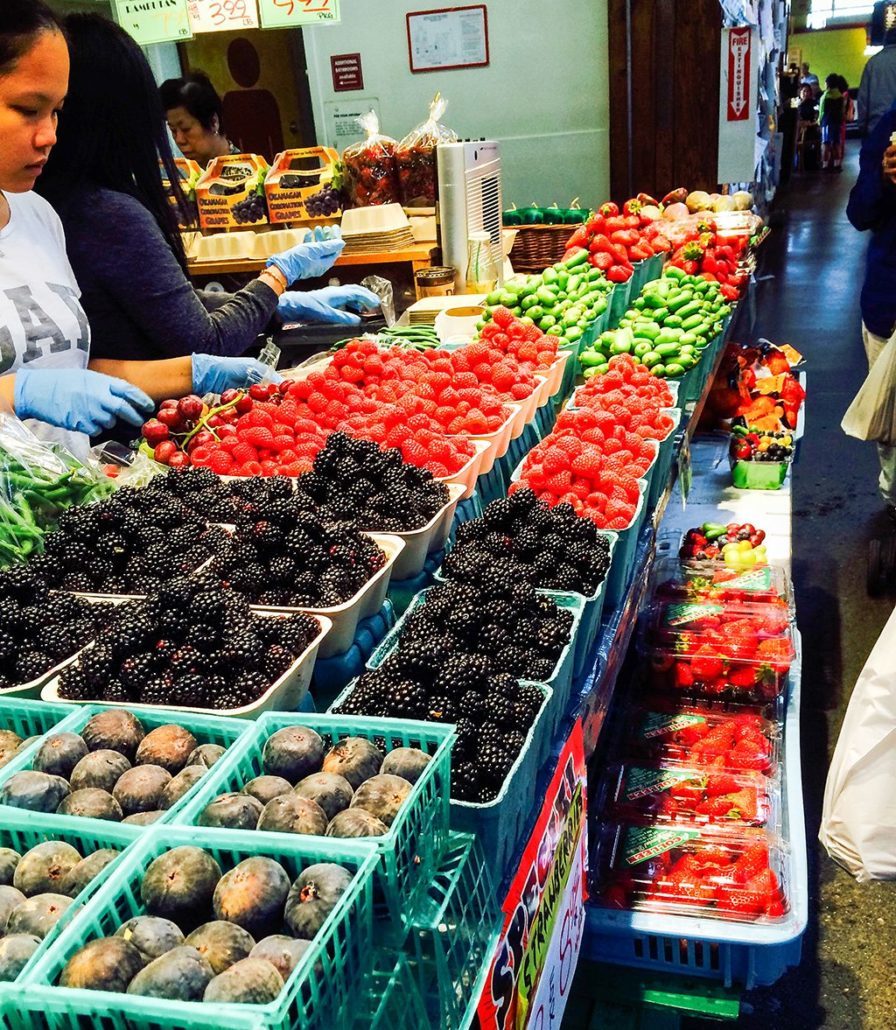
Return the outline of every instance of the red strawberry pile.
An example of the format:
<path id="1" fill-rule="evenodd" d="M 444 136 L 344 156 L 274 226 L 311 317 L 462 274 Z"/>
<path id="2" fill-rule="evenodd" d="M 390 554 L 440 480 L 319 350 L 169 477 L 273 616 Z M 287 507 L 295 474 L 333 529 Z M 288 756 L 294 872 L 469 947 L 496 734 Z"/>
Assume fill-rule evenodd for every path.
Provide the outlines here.
<path id="1" fill-rule="evenodd" d="M 668 828 L 629 827 L 623 828 L 624 838 L 622 863 L 602 894 L 603 902 L 612 907 L 674 912 L 685 906 L 699 909 L 699 915 L 751 921 L 762 918 L 777 919 L 786 913 L 786 903 L 779 877 L 771 866 L 778 863 L 779 855 L 771 852 L 765 836 L 714 834 L 711 829 L 695 836 Z"/>
<path id="2" fill-rule="evenodd" d="M 543 333 L 537 326 L 523 322 L 512 314 L 508 308 L 500 306 L 492 310 L 492 318 L 481 330 L 479 340 L 487 345 L 492 350 L 497 350 L 516 362 L 520 368 L 532 372 L 542 372 L 556 360 L 560 342 L 558 336 Z M 458 358 L 465 353 L 473 364 L 470 352 L 471 344 L 454 352 Z"/>
<path id="3" fill-rule="evenodd" d="M 773 803 L 767 778 L 758 773 L 739 773 L 686 769 L 674 766 L 647 766 L 629 765 L 614 771 L 619 778 L 611 815 L 626 820 L 648 818 L 652 820 L 692 823 L 716 823 L 767 826 L 772 816 Z"/>
<path id="4" fill-rule="evenodd" d="M 739 700 L 767 701 L 781 695 L 794 654 L 787 609 L 780 605 L 734 604 L 673 604 L 658 605 L 652 613 L 647 631 L 651 673 L 655 684 L 710 697 L 731 696 Z"/>
<path id="5" fill-rule="evenodd" d="M 635 263 L 672 250 L 672 244 L 663 234 L 663 224 L 640 214 L 640 206 L 634 201 L 628 201 L 622 213 L 615 203 L 606 203 L 572 234 L 563 257 L 564 261 L 582 251 L 588 251 L 588 264 L 604 271 L 609 282 L 622 283 L 631 278 Z"/>
<path id="6" fill-rule="evenodd" d="M 643 365 L 636 365 L 630 355 L 616 355 L 609 360 L 609 371 L 603 375 L 590 378 L 574 393 L 574 407 L 592 407 L 608 409 L 612 404 L 625 403 L 625 399 L 635 397 L 646 404 L 644 409 L 657 413 L 673 406 L 673 396 L 665 379 L 651 375 Z"/>
<path id="7" fill-rule="evenodd" d="M 627 738 L 629 751 L 641 758 L 721 769 L 760 772 L 770 774 L 776 771 L 773 740 L 776 728 L 758 713 L 748 712 L 729 714 L 698 706 L 664 706 L 672 710 L 637 712 L 633 721 L 632 732 Z"/>

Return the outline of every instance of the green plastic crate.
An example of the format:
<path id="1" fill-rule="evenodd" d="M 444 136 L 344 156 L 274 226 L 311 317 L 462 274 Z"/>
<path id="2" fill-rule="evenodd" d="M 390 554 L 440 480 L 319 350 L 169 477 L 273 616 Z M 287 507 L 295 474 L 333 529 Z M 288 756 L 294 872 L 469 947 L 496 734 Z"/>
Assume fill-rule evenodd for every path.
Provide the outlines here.
<path id="1" fill-rule="evenodd" d="M 177 816 L 178 825 L 196 825 L 200 813 L 213 798 L 222 793 L 240 790 L 247 781 L 263 773 L 262 756 L 264 743 L 276 730 L 295 725 L 307 726 L 333 742 L 353 735 L 385 744 L 388 751 L 402 746 L 419 747 L 433 757 L 418 780 L 386 836 L 368 839 L 380 856 L 377 877 L 391 920 L 400 926 L 414 910 L 417 897 L 433 874 L 447 838 L 449 821 L 450 756 L 456 735 L 453 727 L 433 723 L 339 715 L 264 713 L 254 730 L 199 783 L 199 789 Z M 266 837 L 270 835 L 253 831 L 250 837 Z M 280 841 L 290 835 L 277 834 Z"/>
<path id="2" fill-rule="evenodd" d="M 0 729 L 14 732 L 24 739 L 31 737 L 40 737 L 57 727 L 76 710 L 74 706 L 17 698 L 0 698 Z M 32 755 L 39 745 L 39 741 L 34 741 L 13 759 L 4 769 L 13 763 L 25 760 L 25 756 Z"/>
<path id="3" fill-rule="evenodd" d="M 108 879 L 78 920 L 71 923 L 28 975 L 19 996 L 19 1011 L 7 1016 L 15 1030 L 71 1030 L 72 1026 L 108 1030 L 221 1030 L 225 1028 L 256 1028 L 326 1030 L 343 1025 L 343 1013 L 353 1012 L 373 957 L 372 881 L 377 852 L 362 842 L 315 839 L 297 835 L 285 840 L 283 835 L 243 834 L 214 830 L 198 830 L 165 826 L 145 836 Z M 142 877 L 153 858 L 183 844 L 201 847 L 213 855 L 224 873 L 246 858 L 263 854 L 280 862 L 293 880 L 305 866 L 321 862 L 337 862 L 354 871 L 356 875 L 286 983 L 277 1000 L 265 1005 L 241 1005 L 178 1001 L 107 992 L 56 987 L 62 969 L 73 954 L 92 939 L 112 935 L 123 922 L 146 912 L 139 895 Z"/>
<path id="4" fill-rule="evenodd" d="M 429 1026 L 429 1021 L 418 986 L 405 955 L 399 952 L 385 951 L 377 955 L 373 970 L 369 973 L 352 1022 L 345 1024 L 347 1030 L 424 1030 Z"/>
<path id="5" fill-rule="evenodd" d="M 251 732 L 254 724 L 241 720 L 214 716 L 192 715 L 168 712 L 164 710 L 138 709 L 134 713 L 148 731 L 164 725 L 176 723 L 193 733 L 200 744 L 211 743 L 229 748 L 245 733 Z M 108 709 L 102 704 L 78 706 L 63 720 L 54 724 L 55 731 L 79 733 L 93 715 Z M 14 758 L 11 762 L 0 770 L 0 788 L 15 773 L 31 767 L 37 749 L 36 745 Z M 82 828 L 84 833 L 98 833 L 110 824 L 106 821 L 76 816 L 59 816 L 71 824 Z M 176 814 L 195 792 L 199 784 L 196 784 L 158 820 L 157 824 L 170 823 Z M 0 816 L 7 816 L 24 810 L 0 804 Z"/>
<path id="6" fill-rule="evenodd" d="M 430 1025 L 441 1030 L 461 1030 L 471 1025 L 491 964 L 503 922 L 500 910 L 494 898 L 495 890 L 479 842 L 472 835 L 456 834 L 451 837 L 448 849 L 428 892 L 429 907 L 425 917 L 415 922 L 409 933 L 407 943 L 411 966 L 426 1006 Z"/>
<path id="7" fill-rule="evenodd" d="M 139 827 L 102 821 L 97 831 L 83 830 L 68 817 L 30 812 L 24 820 L 21 813 L 5 808 L 0 815 L 0 847 L 11 848 L 22 854 L 41 843 L 52 840 L 60 840 L 75 846 L 84 859 L 99 849 L 114 848 L 122 854 L 106 867 L 104 871 L 82 890 L 75 900 L 43 940 L 40 946 L 19 975 L 16 982 L 21 982 L 70 922 L 79 916 L 87 902 L 123 860 L 125 850 L 141 836 Z"/>

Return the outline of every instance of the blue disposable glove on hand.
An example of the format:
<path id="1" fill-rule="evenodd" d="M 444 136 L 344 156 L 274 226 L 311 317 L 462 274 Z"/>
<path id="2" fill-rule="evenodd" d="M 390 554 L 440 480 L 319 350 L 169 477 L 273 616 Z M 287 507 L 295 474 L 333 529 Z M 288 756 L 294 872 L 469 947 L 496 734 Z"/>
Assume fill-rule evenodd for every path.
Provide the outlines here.
<path id="1" fill-rule="evenodd" d="M 346 309 L 350 307 L 358 309 L 380 307 L 380 298 L 369 289 L 355 284 L 336 287 L 328 287 L 313 291 L 302 292 L 290 291 L 283 294 L 278 302 L 278 313 L 284 321 L 297 320 L 320 323 L 356 325 L 361 322 L 360 316 Z"/>
<path id="2" fill-rule="evenodd" d="M 35 418 L 62 428 L 92 435 L 112 426 L 120 419 L 138 427 L 153 413 L 154 405 L 150 397 L 141 390 L 121 379 L 84 369 L 37 368 L 16 370 L 14 400 L 16 415 L 20 418 Z"/>
<path id="3" fill-rule="evenodd" d="M 253 358 L 245 357 L 222 357 L 205 354 L 192 354 L 192 386 L 194 393 L 201 396 L 207 393 L 219 394 L 228 389 L 234 388 L 238 389 L 264 379 L 280 382 L 282 377 L 268 366 Z"/>
<path id="4" fill-rule="evenodd" d="M 276 266 L 283 274 L 289 284 L 302 279 L 321 276 L 332 267 L 345 246 L 344 240 L 340 239 L 316 240 L 299 244 L 292 248 L 269 258 L 266 264 Z"/>

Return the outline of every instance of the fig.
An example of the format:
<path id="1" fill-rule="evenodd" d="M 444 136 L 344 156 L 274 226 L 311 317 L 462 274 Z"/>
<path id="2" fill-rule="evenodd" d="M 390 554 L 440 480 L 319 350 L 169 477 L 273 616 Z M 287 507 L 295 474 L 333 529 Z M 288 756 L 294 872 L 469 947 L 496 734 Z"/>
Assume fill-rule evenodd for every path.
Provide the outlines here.
<path id="1" fill-rule="evenodd" d="M 320 863 L 309 866 L 301 872 L 291 887 L 286 901 L 285 914 L 286 924 L 296 937 L 311 941 L 319 931 L 352 881 L 352 874 L 344 867 L 334 863 Z"/>
<path id="2" fill-rule="evenodd" d="M 314 772 L 320 770 L 324 755 L 323 741 L 315 731 L 306 727 L 298 725 L 284 728 L 273 733 L 266 742 L 263 751 L 263 763 L 266 774 L 282 776 L 293 784 Z"/>
<path id="3" fill-rule="evenodd" d="M 0 885 L 11 885 L 13 882 L 15 870 L 22 856 L 12 848 L 0 848 Z"/>
<path id="4" fill-rule="evenodd" d="M 250 952 L 249 957 L 263 959 L 274 965 L 285 982 L 298 964 L 302 956 L 310 945 L 311 941 L 298 939 L 281 934 L 276 934 L 264 938 L 257 943 Z"/>
<path id="5" fill-rule="evenodd" d="M 198 825 L 208 827 L 222 827 L 246 830 L 254 830 L 264 809 L 260 801 L 249 795 L 237 793 L 226 793 L 214 798 L 201 812 L 197 820 Z"/>
<path id="6" fill-rule="evenodd" d="M 304 778 L 295 788 L 295 793 L 300 796 L 316 802 L 324 811 L 329 821 L 341 811 L 349 807 L 353 794 L 352 785 L 342 776 L 334 773 L 320 772 Z"/>
<path id="7" fill-rule="evenodd" d="M 62 841 L 50 840 L 37 845 L 24 854 L 17 867 L 13 882 L 14 887 L 28 897 L 44 893 L 68 893 L 59 889 L 69 872 L 77 866 L 82 859 L 81 854 L 71 845 Z"/>
<path id="8" fill-rule="evenodd" d="M 189 765 L 172 777 L 162 790 L 159 800 L 160 809 L 166 810 L 174 806 L 207 772 L 207 768 L 199 765 Z"/>
<path id="9" fill-rule="evenodd" d="M 0 788 L 0 803 L 22 809 L 47 813 L 55 812 L 61 801 L 71 792 L 67 781 L 60 777 L 31 770 L 24 770 L 14 774 Z"/>
<path id="10" fill-rule="evenodd" d="M 154 916 L 138 916 L 129 920 L 116 930 L 115 936 L 130 942 L 140 953 L 147 963 L 184 943 L 184 935 L 178 926 L 169 920 Z"/>
<path id="11" fill-rule="evenodd" d="M 196 948 L 208 961 L 216 975 L 248 956 L 255 944 L 253 937 L 241 927 L 229 921 L 223 920 L 216 920 L 204 924 L 192 932 L 185 940 L 185 944 Z"/>
<path id="12" fill-rule="evenodd" d="M 166 814 L 162 809 L 145 812 L 139 812 L 125 817 L 122 821 L 123 824 L 146 826 L 154 823 L 160 819 Z"/>
<path id="13" fill-rule="evenodd" d="M 30 934 L 17 934 L 0 939 L 0 982 L 12 982 L 18 977 L 31 957 L 41 944 L 40 939 Z"/>
<path id="14" fill-rule="evenodd" d="M 57 809 L 59 814 L 110 821 L 122 821 L 124 814 L 118 802 L 114 797 L 104 790 L 92 788 L 84 788 L 69 795 L 62 801 Z"/>
<path id="15" fill-rule="evenodd" d="M 406 779 L 394 775 L 382 774 L 373 777 L 362 784 L 353 797 L 351 807 L 364 809 L 372 814 L 390 827 L 411 790 L 411 785 Z"/>
<path id="16" fill-rule="evenodd" d="M 211 980 L 205 991 L 203 1000 L 207 1002 L 249 1004 L 266 1004 L 276 999 L 283 987 L 284 981 L 277 969 L 270 962 L 257 958 L 245 958 Z"/>
<path id="17" fill-rule="evenodd" d="M 0 888 L 0 936 L 5 932 L 9 917 L 14 910 L 16 908 L 26 900 L 26 896 L 21 890 L 9 885 L 2 885 Z"/>
<path id="18" fill-rule="evenodd" d="M 143 738 L 136 751 L 135 764 L 159 766 L 165 769 L 172 775 L 181 771 L 187 764 L 189 756 L 197 748 L 198 743 L 192 733 L 177 724 L 167 724 L 154 729 Z"/>
<path id="19" fill-rule="evenodd" d="M 226 748 L 220 745 L 214 744 L 203 744 L 194 749 L 189 755 L 186 762 L 186 767 L 199 766 L 206 768 L 211 768 L 226 752 Z"/>
<path id="20" fill-rule="evenodd" d="M 381 771 L 384 774 L 400 776 L 412 784 L 416 783 L 426 767 L 431 761 L 431 756 L 416 748 L 400 747 L 386 754 Z"/>
<path id="21" fill-rule="evenodd" d="M 277 930 L 282 926 L 284 905 L 290 888 L 288 875 L 279 863 L 267 857 L 255 856 L 241 862 L 222 876 L 214 893 L 213 906 L 215 917 L 220 920 L 228 920 L 248 931 L 256 939 Z"/>
<path id="22" fill-rule="evenodd" d="M 69 778 L 76 765 L 88 754 L 88 747 L 81 736 L 71 732 L 54 733 L 46 738 L 36 753 L 32 765 L 34 770 L 65 778 Z"/>
<path id="23" fill-rule="evenodd" d="M 314 835 L 324 835 L 328 822 L 325 812 L 316 802 L 295 794 L 275 798 L 264 807 L 257 824 L 257 829 L 261 831 L 291 833 Z"/>
<path id="24" fill-rule="evenodd" d="M 42 893 L 28 898 L 13 910 L 7 923 L 7 934 L 21 933 L 33 935 L 43 939 L 50 931 L 72 903 L 72 899 L 56 893 Z"/>
<path id="25" fill-rule="evenodd" d="M 325 756 L 321 767 L 322 771 L 343 776 L 351 785 L 354 790 L 358 789 L 363 782 L 379 773 L 383 760 L 383 755 L 369 740 L 359 737 L 348 737 L 339 741 Z"/>
<path id="26" fill-rule="evenodd" d="M 183 945 L 163 954 L 146 965 L 132 980 L 127 990 L 127 994 L 184 1001 L 197 1001 L 202 999 L 204 992 L 214 975 L 209 963 L 195 948 Z"/>
<path id="27" fill-rule="evenodd" d="M 292 792 L 293 786 L 289 781 L 279 776 L 261 775 L 247 782 L 241 789 L 241 793 L 247 794 L 255 798 L 264 805 L 275 798 Z"/>
<path id="28" fill-rule="evenodd" d="M 172 774 L 166 769 L 158 765 L 136 765 L 121 776 L 113 791 L 113 795 L 125 815 L 157 810 L 161 808 L 160 801 L 163 791 L 172 778 Z"/>
<path id="29" fill-rule="evenodd" d="M 59 981 L 60 986 L 80 989 L 110 991 L 123 994 L 132 980 L 143 967 L 143 958 L 138 950 L 129 942 L 117 936 L 101 938 L 91 941 L 73 954 L 63 969 Z"/>
<path id="30" fill-rule="evenodd" d="M 205 851 L 198 847 L 186 845 L 167 851 L 152 861 L 145 871 L 141 887 L 141 898 L 149 914 L 172 919 L 179 926 L 195 926 L 204 921 L 222 874 L 217 862 Z"/>
<path id="31" fill-rule="evenodd" d="M 70 781 L 72 791 L 88 788 L 101 789 L 111 794 L 120 777 L 131 768 L 131 763 L 125 756 L 116 751 L 105 749 L 101 749 L 88 754 L 78 762 L 72 771 Z"/>
<path id="32" fill-rule="evenodd" d="M 363 808 L 350 808 L 340 813 L 328 825 L 326 835 L 331 837 L 342 838 L 351 838 L 386 835 L 390 828 L 379 819 Z"/>
<path id="33" fill-rule="evenodd" d="M 118 857 L 119 852 L 110 848 L 101 848 L 83 859 L 70 870 L 60 885 L 59 892 L 71 898 L 77 897 L 85 887 L 89 885 L 99 873 Z"/>
<path id="34" fill-rule="evenodd" d="M 131 713 L 122 709 L 108 709 L 90 718 L 81 733 L 82 738 L 91 752 L 105 749 L 116 751 L 124 755 L 129 761 L 133 761 L 138 746 L 146 734 L 141 722 Z"/>

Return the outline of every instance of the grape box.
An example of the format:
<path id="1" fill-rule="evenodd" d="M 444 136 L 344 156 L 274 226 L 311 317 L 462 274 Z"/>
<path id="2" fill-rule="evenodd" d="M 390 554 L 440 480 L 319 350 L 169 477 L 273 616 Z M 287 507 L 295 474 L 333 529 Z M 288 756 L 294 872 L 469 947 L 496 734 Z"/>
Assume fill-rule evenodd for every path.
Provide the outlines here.
<path id="1" fill-rule="evenodd" d="M 270 220 L 273 224 L 339 217 L 341 213 L 340 195 L 333 182 L 334 167 L 338 160 L 338 153 L 331 148 L 318 146 L 307 148 L 286 150 L 276 155 L 274 162 L 267 174 L 264 186 Z"/>
<path id="2" fill-rule="evenodd" d="M 220 156 L 214 159 L 202 175 L 195 186 L 201 229 L 230 229 L 267 223 L 267 207 L 264 192 L 264 180 L 269 166 L 262 156 L 250 154 Z"/>

